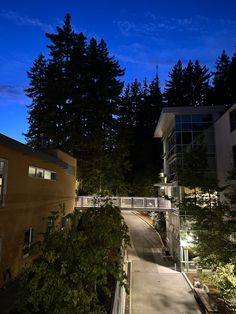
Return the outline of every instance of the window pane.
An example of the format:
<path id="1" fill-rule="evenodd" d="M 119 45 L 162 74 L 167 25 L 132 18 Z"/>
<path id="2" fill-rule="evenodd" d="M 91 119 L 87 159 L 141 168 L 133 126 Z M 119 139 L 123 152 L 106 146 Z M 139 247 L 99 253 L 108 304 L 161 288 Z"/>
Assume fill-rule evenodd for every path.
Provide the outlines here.
<path id="1" fill-rule="evenodd" d="M 198 122 L 200 123 L 193 123 L 193 130 L 199 131 L 197 130 L 201 131 L 199 130 L 204 130 L 210 127 L 212 125 L 209 123 L 202 123 Z"/>
<path id="2" fill-rule="evenodd" d="M 51 180 L 56 180 L 56 173 L 55 172 L 51 172 Z"/>
<path id="3" fill-rule="evenodd" d="M 181 145 L 177 145 L 176 148 L 176 152 L 178 153 L 182 153 L 182 146 Z"/>
<path id="4" fill-rule="evenodd" d="M 191 122 L 191 115 L 182 115 L 182 122 Z"/>
<path id="5" fill-rule="evenodd" d="M 44 178 L 48 180 L 51 180 L 51 171 L 45 170 L 44 171 Z"/>
<path id="6" fill-rule="evenodd" d="M 36 171 L 36 176 L 42 178 L 44 177 L 44 170 L 39 168 L 37 168 Z"/>
<path id="7" fill-rule="evenodd" d="M 211 122 L 212 120 L 212 115 L 208 114 L 204 114 L 200 115 L 192 115 L 192 121 L 195 122 Z"/>
<path id="8" fill-rule="evenodd" d="M 181 133 L 180 132 L 176 132 L 176 142 L 177 144 L 181 144 Z"/>
<path id="9" fill-rule="evenodd" d="M 187 131 L 192 130 L 192 124 L 190 123 L 182 123 L 182 129 L 183 131 Z"/>
<path id="10" fill-rule="evenodd" d="M 176 115 L 175 119 L 177 123 L 178 122 L 181 122 L 181 115 Z"/>
<path id="11" fill-rule="evenodd" d="M 176 131 L 181 131 L 182 130 L 181 125 L 182 124 L 178 123 L 176 125 Z"/>
<path id="12" fill-rule="evenodd" d="M 36 174 L 36 168 L 31 166 L 29 166 L 29 168 L 28 172 L 29 176 L 35 176 Z"/>
<path id="13" fill-rule="evenodd" d="M 29 229 L 25 231 L 24 236 L 24 244 L 27 245 L 30 243 L 30 229 Z"/>
<path id="14" fill-rule="evenodd" d="M 197 141 L 198 140 L 202 140 L 202 135 L 203 137 L 202 132 L 194 132 L 192 133 L 193 135 L 193 141 L 196 140 Z"/>
<path id="15" fill-rule="evenodd" d="M 192 133 L 190 132 L 183 132 L 182 134 L 182 138 L 183 144 L 190 144 L 192 141 Z"/>

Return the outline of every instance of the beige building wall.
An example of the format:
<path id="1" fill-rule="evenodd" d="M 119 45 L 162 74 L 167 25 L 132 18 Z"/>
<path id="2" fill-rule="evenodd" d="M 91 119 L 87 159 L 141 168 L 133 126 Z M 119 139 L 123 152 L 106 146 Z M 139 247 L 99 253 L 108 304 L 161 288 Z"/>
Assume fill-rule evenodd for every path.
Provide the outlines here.
<path id="1" fill-rule="evenodd" d="M 24 254 L 23 250 L 25 233 L 29 228 L 33 228 L 33 241 L 37 241 L 43 236 L 40 234 L 46 230 L 47 220 L 45 219 L 49 215 L 51 211 L 56 211 L 65 208 L 65 214 L 74 211 L 76 174 L 76 160 L 70 156 L 58 150 L 53 153 L 55 157 L 51 157 L 45 153 L 38 156 L 20 150 L 1 144 L 1 137 L 0 140 L 0 160 L 3 159 L 7 161 L 7 170 L 5 186 L 6 191 L 4 203 L 0 210 L 0 285 L 7 281 L 8 279 L 16 276 L 31 262 L 32 258 Z M 51 171 L 56 173 L 56 180 L 50 180 L 29 176 L 29 166 L 31 166 Z"/>
<path id="2" fill-rule="evenodd" d="M 231 108 L 224 113 L 215 123 L 215 142 L 216 152 L 217 172 L 217 176 L 220 184 L 224 185 L 227 180 L 228 171 L 232 170 L 233 166 L 233 152 L 232 147 L 236 145 L 236 128 L 232 132 L 230 129 L 230 112 L 236 110 L 236 103 Z"/>

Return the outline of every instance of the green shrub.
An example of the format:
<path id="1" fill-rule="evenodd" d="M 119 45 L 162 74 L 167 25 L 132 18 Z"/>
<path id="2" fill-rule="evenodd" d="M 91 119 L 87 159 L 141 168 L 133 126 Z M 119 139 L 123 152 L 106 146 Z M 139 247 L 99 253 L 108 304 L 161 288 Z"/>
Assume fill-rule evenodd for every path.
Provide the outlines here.
<path id="1" fill-rule="evenodd" d="M 236 308 L 236 278 L 234 274 L 235 265 L 231 264 L 224 264 L 226 265 L 218 266 L 214 274 L 214 278 L 218 288 L 219 288 L 223 297 L 223 298 L 228 305 L 233 308 Z"/>

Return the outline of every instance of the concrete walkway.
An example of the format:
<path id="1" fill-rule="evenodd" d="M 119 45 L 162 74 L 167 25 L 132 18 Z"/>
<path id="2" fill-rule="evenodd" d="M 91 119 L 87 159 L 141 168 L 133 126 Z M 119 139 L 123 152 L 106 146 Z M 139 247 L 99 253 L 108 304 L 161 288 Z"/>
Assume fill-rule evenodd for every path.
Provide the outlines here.
<path id="1" fill-rule="evenodd" d="M 131 239 L 133 246 L 128 251 L 128 256 L 132 263 L 131 305 L 132 314 L 191 314 L 201 313 L 190 288 L 181 273 L 174 270 L 174 266 L 172 262 L 168 261 L 162 254 L 162 244 L 158 235 L 152 227 L 132 212 L 124 212 L 122 213 L 129 228 Z"/>

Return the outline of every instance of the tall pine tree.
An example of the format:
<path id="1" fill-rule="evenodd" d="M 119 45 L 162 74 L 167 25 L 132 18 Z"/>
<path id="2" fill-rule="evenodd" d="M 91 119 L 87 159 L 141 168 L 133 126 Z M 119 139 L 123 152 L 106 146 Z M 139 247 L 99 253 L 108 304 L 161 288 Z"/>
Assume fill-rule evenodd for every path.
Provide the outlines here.
<path id="1" fill-rule="evenodd" d="M 197 59 L 194 63 L 190 60 L 184 69 L 181 62 L 180 59 L 174 67 L 169 75 L 170 79 L 166 84 L 164 95 L 165 102 L 167 106 L 198 106 L 207 105 L 208 96 L 209 90 L 209 80 L 211 75 L 206 67 L 207 66 L 201 66 Z"/>
<path id="2" fill-rule="evenodd" d="M 169 74 L 169 79 L 166 83 L 165 89 L 164 92 L 164 101 L 166 106 L 172 106 L 170 107 L 177 106 L 184 106 L 184 73 L 183 66 L 181 60 L 178 60 L 178 61 L 174 66 L 172 70 Z"/>
<path id="3" fill-rule="evenodd" d="M 27 96 L 31 98 L 32 100 L 31 104 L 28 106 L 28 110 L 29 118 L 28 116 L 29 129 L 25 136 L 27 140 L 28 144 L 35 148 L 40 147 L 43 145 L 47 145 L 52 141 L 53 133 L 53 126 L 51 122 L 50 115 L 50 109 L 48 108 L 47 97 L 47 84 L 46 80 L 47 74 L 47 62 L 44 56 L 41 53 L 34 62 L 32 67 L 27 73 L 30 80 L 29 87 L 25 91 Z M 47 141 L 47 143 L 43 143 L 43 141 Z"/>
<path id="4" fill-rule="evenodd" d="M 142 84 L 136 80 L 131 84 L 127 84 L 119 109 L 119 118 L 118 118 L 120 129 L 120 140 L 126 147 L 128 151 L 128 157 L 130 165 L 130 171 L 126 179 L 129 184 L 130 192 L 135 195 L 153 195 L 153 185 L 158 179 L 158 172 L 161 168 L 162 147 L 158 140 L 154 139 L 153 135 L 162 107 L 162 95 L 160 89 L 158 76 L 149 85 L 146 78 Z M 161 160 L 158 164 L 157 160 Z"/>
<path id="5" fill-rule="evenodd" d="M 234 104 L 236 101 L 236 53 L 235 53 L 232 58 L 229 69 L 229 86 L 230 100 L 230 104 Z"/>
<path id="6" fill-rule="evenodd" d="M 213 101 L 214 105 L 228 105 L 231 103 L 230 94 L 229 78 L 230 60 L 229 56 L 226 53 L 224 49 L 223 51 L 219 58 L 217 59 L 216 64 L 216 71 L 214 72 L 213 85 Z"/>
<path id="7" fill-rule="evenodd" d="M 70 15 L 66 15 L 63 26 L 58 27 L 55 34 L 45 34 L 51 43 L 47 46 L 49 53 L 48 61 L 41 56 L 35 62 L 28 74 L 30 81 L 30 86 L 26 91 L 32 102 L 29 108 L 29 129 L 26 137 L 29 144 L 35 147 L 40 147 L 43 141 L 45 148 L 59 148 L 74 155 L 78 160 L 78 175 L 81 193 L 93 193 L 103 190 L 107 190 L 112 193 L 119 190 L 126 166 L 122 167 L 122 161 L 125 166 L 125 153 L 119 151 L 118 146 L 117 123 L 116 119 L 117 107 L 123 84 L 120 80 L 124 73 L 118 62 L 110 56 L 104 39 L 99 42 L 92 38 L 88 45 L 84 35 L 75 33 L 71 27 Z"/>

